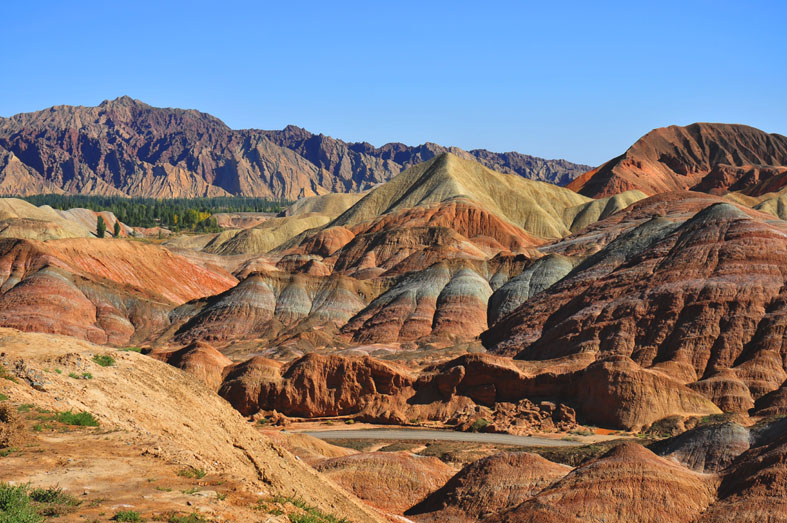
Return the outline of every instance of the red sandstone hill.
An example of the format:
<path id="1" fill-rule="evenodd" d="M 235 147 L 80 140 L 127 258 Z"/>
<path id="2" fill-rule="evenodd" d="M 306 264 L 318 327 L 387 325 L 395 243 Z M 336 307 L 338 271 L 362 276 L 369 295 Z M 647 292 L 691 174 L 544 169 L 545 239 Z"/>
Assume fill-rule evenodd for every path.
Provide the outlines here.
<path id="1" fill-rule="evenodd" d="M 648 195 L 687 189 L 723 195 L 726 191 L 741 191 L 755 195 L 776 191 L 787 185 L 787 137 L 776 134 L 769 134 L 754 128 L 742 125 L 696 123 L 686 127 L 674 126 L 656 129 L 642 137 L 622 155 L 576 178 L 568 187 L 584 195 L 597 198 L 637 189 Z"/>
<path id="2" fill-rule="evenodd" d="M 224 290 L 234 285 L 238 281 L 225 271 L 200 267 L 165 249 L 154 245 L 117 239 L 70 239 L 42 242 L 31 240 L 2 239 L 0 245 L 0 324 L 21 330 L 65 334 L 100 343 L 119 344 L 141 341 L 169 325 L 168 313 L 171 309 L 187 301 Z"/>
<path id="3" fill-rule="evenodd" d="M 450 149 L 430 143 L 419 147 L 390 144 L 377 149 L 366 143 L 347 143 L 291 126 L 281 131 L 233 130 L 213 116 L 193 110 L 155 108 L 125 96 L 93 107 L 56 106 L 42 111 L 0 118 L 0 194 L 20 195 L 48 192 L 159 197 L 186 197 L 228 195 L 295 198 L 330 192 L 358 191 L 388 180 L 407 167 L 430 159 Z M 455 153 L 497 169 L 529 178 L 564 184 L 588 168 L 561 160 L 545 160 L 515 153 L 492 153 L 482 150 L 468 152 L 451 147 Z"/>

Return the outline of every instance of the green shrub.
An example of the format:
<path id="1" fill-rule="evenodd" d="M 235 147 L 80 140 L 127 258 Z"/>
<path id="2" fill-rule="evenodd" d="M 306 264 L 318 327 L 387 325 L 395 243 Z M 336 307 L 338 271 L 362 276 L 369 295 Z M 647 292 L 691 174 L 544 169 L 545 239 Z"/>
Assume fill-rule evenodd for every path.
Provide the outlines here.
<path id="1" fill-rule="evenodd" d="M 58 487 L 51 487 L 46 489 L 40 488 L 34 489 L 29 492 L 30 499 L 35 502 L 35 507 L 40 515 L 50 517 L 55 517 L 67 514 L 74 510 L 72 509 L 82 503 L 77 498 L 68 494 Z"/>
<path id="2" fill-rule="evenodd" d="M 0 401 L 6 401 L 10 398 L 8 396 L 2 393 L 0 393 Z"/>
<path id="3" fill-rule="evenodd" d="M 13 382 L 16 383 L 17 381 L 14 375 L 9 372 L 5 367 L 4 365 L 0 364 L 0 378 L 2 378 Z"/>
<path id="4" fill-rule="evenodd" d="M 67 425 L 96 427 L 100 424 L 90 412 L 83 412 L 75 413 L 70 410 L 69 411 L 61 412 L 56 415 L 55 419 L 60 422 Z"/>
<path id="5" fill-rule="evenodd" d="M 95 363 L 103 367 L 115 366 L 115 360 L 112 356 L 108 355 L 94 355 L 92 359 L 94 363 Z"/>
<path id="6" fill-rule="evenodd" d="M 119 348 L 118 350 L 121 352 L 133 352 L 140 353 L 142 352 L 142 348 L 138 347 L 130 346 L 132 347 Z"/>
<path id="7" fill-rule="evenodd" d="M 21 413 L 26 413 L 30 411 L 34 406 L 33 404 L 22 404 L 17 407 L 17 411 Z"/>
<path id="8" fill-rule="evenodd" d="M 180 515 L 172 513 L 169 514 L 166 521 L 169 523 L 208 523 L 208 520 L 199 514 L 195 512 L 190 514 L 184 515 Z"/>
<path id="9" fill-rule="evenodd" d="M 38 523 L 42 521 L 42 517 L 38 514 L 32 504 L 28 493 L 29 487 L 25 485 L 13 486 L 6 483 L 0 483 L 0 522 L 7 523 Z"/>
<path id="10" fill-rule="evenodd" d="M 478 418 L 472 425 L 469 429 L 473 432 L 478 432 L 482 430 L 487 426 L 490 424 L 486 419 L 482 418 Z"/>
<path id="11" fill-rule="evenodd" d="M 140 514 L 137 512 L 131 510 L 122 511 L 116 512 L 112 519 L 112 520 L 122 522 L 137 522 L 141 521 Z"/>

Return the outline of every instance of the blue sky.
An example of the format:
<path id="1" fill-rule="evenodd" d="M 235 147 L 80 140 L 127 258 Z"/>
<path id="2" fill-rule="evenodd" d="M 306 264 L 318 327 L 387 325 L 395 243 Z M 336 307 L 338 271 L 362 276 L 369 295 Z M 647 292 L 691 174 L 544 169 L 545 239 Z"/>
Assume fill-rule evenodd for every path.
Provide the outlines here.
<path id="1" fill-rule="evenodd" d="M 195 108 L 217 116 L 234 128 L 278 129 L 290 123 L 346 140 L 417 144 L 430 141 L 467 148 L 485 148 L 597 164 L 619 154 L 644 133 L 655 127 L 699 121 L 742 123 L 787 135 L 787 1 L 579 2 L 232 2 L 217 2 L 28 2 L 14 1 L 4 4 L 3 55 L 0 77 L 0 117 L 60 104 L 91 105 L 125 94 L 157 106 Z"/>

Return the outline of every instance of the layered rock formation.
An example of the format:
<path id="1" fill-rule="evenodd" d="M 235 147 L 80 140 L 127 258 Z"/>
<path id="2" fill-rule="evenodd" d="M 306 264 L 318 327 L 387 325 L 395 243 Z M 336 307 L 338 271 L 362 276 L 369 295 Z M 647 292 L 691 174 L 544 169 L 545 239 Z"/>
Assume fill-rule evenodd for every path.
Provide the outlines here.
<path id="1" fill-rule="evenodd" d="M 597 251 L 546 292 L 532 297 L 509 315 L 502 318 L 481 337 L 491 350 L 525 360 L 547 362 L 581 357 L 609 361 L 610 369 L 620 369 L 633 378 L 631 393 L 641 389 L 640 380 L 645 377 L 654 384 L 667 378 L 673 384 L 656 386 L 656 390 L 674 390 L 685 402 L 688 388 L 702 395 L 724 411 L 747 412 L 757 399 L 780 387 L 787 377 L 783 364 L 781 336 L 783 330 L 782 293 L 787 265 L 787 246 L 784 227 L 753 211 L 706 197 L 677 193 L 644 200 L 586 230 L 584 234 L 553 246 L 555 252 L 572 252 L 578 244 L 594 244 Z M 667 404 L 663 393 L 653 400 L 659 405 Z"/>
<path id="2" fill-rule="evenodd" d="M 238 281 L 225 271 L 204 269 L 158 246 L 121 240 L 77 239 L 43 242 L 7 239 L 0 242 L 0 325 L 24 330 L 65 334 L 101 343 L 120 344 L 144 340 L 167 327 L 169 310 L 184 302 L 230 288 Z"/>
<path id="3" fill-rule="evenodd" d="M 532 497 L 570 472 L 570 467 L 551 462 L 538 455 L 523 452 L 495 454 L 467 465 L 440 488 L 405 512 L 407 516 L 419 522 L 425 521 L 446 522 L 472 522 L 482 520 L 492 515 L 517 506 Z"/>
<path id="4" fill-rule="evenodd" d="M 581 466 L 568 475 L 541 491 L 538 495 L 514 508 L 491 517 L 488 521 L 512 522 L 517 521 L 638 521 L 646 522 L 669 521 L 691 521 L 699 516 L 715 499 L 715 478 L 694 472 L 657 456 L 634 442 L 617 446 L 598 459 Z"/>
<path id="5" fill-rule="evenodd" d="M 754 195 L 777 191 L 787 184 L 787 137 L 776 134 L 769 134 L 749 126 L 706 123 L 696 123 L 686 127 L 674 126 L 656 129 L 642 137 L 622 155 L 580 176 L 569 184 L 569 188 L 589 197 L 604 197 L 636 189 L 648 195 L 687 189 L 716 194 L 741 190 Z"/>
<path id="6" fill-rule="evenodd" d="M 122 97 L 93 107 L 58 106 L 42 111 L 0 118 L 0 194 L 20 195 L 48 192 L 159 197 L 184 197 L 230 195 L 276 197 L 292 199 L 330 192 L 354 192 L 388 180 L 405 168 L 450 150 L 434 144 L 412 147 L 392 143 L 377 149 L 368 144 L 347 143 L 290 126 L 281 131 L 232 130 L 215 117 L 193 110 L 155 108 L 128 97 Z M 589 167 L 560 160 L 545 160 L 514 153 L 497 154 L 482 150 L 467 152 L 451 147 L 454 152 L 496 168 L 529 178 L 564 184 Z"/>
<path id="7" fill-rule="evenodd" d="M 446 482 L 453 475 L 453 469 L 436 458 L 419 456 L 406 452 L 376 452 L 372 453 L 362 453 L 330 459 L 321 462 L 315 467 L 318 471 L 374 507 L 395 514 L 400 513 L 422 500 Z"/>

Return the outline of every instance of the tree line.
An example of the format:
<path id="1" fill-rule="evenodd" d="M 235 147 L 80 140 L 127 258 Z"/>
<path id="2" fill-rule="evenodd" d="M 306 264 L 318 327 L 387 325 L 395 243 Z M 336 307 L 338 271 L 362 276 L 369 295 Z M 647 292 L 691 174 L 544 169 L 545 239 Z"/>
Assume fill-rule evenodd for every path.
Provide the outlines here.
<path id="1" fill-rule="evenodd" d="M 213 215 L 220 213 L 245 212 L 260 212 L 279 213 L 292 203 L 285 200 L 245 197 L 217 197 L 161 199 L 133 197 L 129 198 L 114 196 L 44 194 L 19 197 L 35 206 L 48 205 L 55 209 L 64 210 L 75 208 L 84 208 L 96 211 L 110 211 L 122 222 L 131 227 L 154 227 L 159 226 L 173 231 L 216 232 L 220 230 Z"/>

